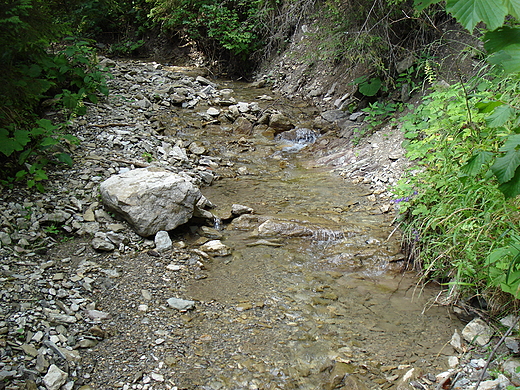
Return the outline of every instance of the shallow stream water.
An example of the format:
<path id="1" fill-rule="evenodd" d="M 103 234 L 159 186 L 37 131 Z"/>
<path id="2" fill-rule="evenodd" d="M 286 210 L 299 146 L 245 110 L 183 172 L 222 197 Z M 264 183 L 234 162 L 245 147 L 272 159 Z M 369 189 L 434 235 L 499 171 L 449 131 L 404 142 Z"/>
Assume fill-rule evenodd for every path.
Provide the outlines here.
<path id="1" fill-rule="evenodd" d="M 207 265 L 204 277 L 192 282 L 187 291 L 189 298 L 226 309 L 211 317 L 194 315 L 188 320 L 192 331 L 201 340 L 193 370 L 187 367 L 179 373 L 187 387 L 197 385 L 207 389 L 278 388 L 317 389 L 393 388 L 402 374 L 413 367 L 425 373 L 435 373 L 446 368 L 447 356 L 453 351 L 446 345 L 458 324 L 445 308 L 433 305 L 438 290 L 434 287 L 418 287 L 414 276 L 400 272 L 402 257 L 398 233 L 394 232 L 393 213 L 382 214 L 376 204 L 367 200 L 368 191 L 332 174 L 329 169 L 314 166 L 312 148 L 275 140 L 271 134 L 257 131 L 250 135 L 234 134 L 229 126 L 208 125 L 176 134 L 186 139 L 204 140 L 205 145 L 235 168 L 241 167 L 243 174 L 238 177 L 222 178 L 202 191 L 217 207 L 214 211 L 217 215 L 237 203 L 255 209 L 254 214 L 229 223 L 218 221 L 223 243 L 232 248 L 232 255 L 216 258 Z M 306 105 L 257 100 L 269 91 L 248 89 L 244 84 L 228 83 L 225 87 L 232 88 L 238 101 L 257 101 L 263 107 L 274 106 L 305 126 L 316 112 Z M 199 121 L 196 111 L 189 117 L 179 118 L 181 122 Z"/>

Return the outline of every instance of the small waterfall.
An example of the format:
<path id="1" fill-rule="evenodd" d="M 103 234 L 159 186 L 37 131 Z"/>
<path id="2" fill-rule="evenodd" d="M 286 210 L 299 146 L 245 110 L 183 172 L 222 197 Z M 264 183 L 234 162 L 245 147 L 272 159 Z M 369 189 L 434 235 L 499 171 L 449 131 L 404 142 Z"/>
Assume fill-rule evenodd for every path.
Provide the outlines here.
<path id="1" fill-rule="evenodd" d="M 343 231 L 334 230 L 330 229 L 322 228 L 324 229 L 319 229 L 314 231 L 312 236 L 311 238 L 316 241 L 323 242 L 337 241 L 345 239 L 345 235 Z"/>
<path id="2" fill-rule="evenodd" d="M 222 228 L 222 221 L 220 217 L 214 216 L 213 224 L 214 229 L 219 230 L 223 229 Z"/>
<path id="3" fill-rule="evenodd" d="M 283 151 L 290 152 L 296 152 L 300 150 L 306 146 L 315 142 L 318 137 L 318 133 L 310 129 L 306 128 L 297 128 L 292 130 L 283 132 L 276 136 L 275 139 L 279 141 L 285 141 L 291 143 L 291 145 L 283 148 Z"/>

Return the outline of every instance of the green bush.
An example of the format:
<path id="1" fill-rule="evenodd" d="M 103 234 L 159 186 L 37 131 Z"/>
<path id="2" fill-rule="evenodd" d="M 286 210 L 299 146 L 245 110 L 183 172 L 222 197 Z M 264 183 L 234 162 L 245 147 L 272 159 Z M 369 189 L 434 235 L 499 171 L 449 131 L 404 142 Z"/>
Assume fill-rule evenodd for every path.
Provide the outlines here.
<path id="1" fill-rule="evenodd" d="M 490 291 L 496 286 L 518 299 L 520 283 L 518 251 L 520 228 L 519 200 L 513 198 L 507 199 L 499 188 L 499 182 L 491 169 L 499 160 L 504 141 L 515 134 L 516 128 L 510 120 L 507 127 L 502 119 L 496 123 L 497 113 L 492 113 L 491 103 L 499 96 L 505 99 L 509 96 L 513 99 L 518 93 L 518 79 L 498 77 L 488 81 L 474 80 L 472 85 L 455 84 L 449 87 L 439 87 L 427 96 L 421 105 L 413 112 L 403 117 L 402 129 L 405 133 L 407 154 L 417 164 L 400 181 L 394 189 L 400 208 L 407 245 L 426 278 L 437 278 L 451 287 L 453 299 L 460 295 Z M 507 85 L 507 93 L 503 88 Z"/>
<path id="2" fill-rule="evenodd" d="M 0 102 L 0 153 L 1 177 L 5 185 L 18 181 L 25 181 L 29 187 L 34 187 L 43 190 L 42 181 L 48 179 L 44 168 L 51 162 L 73 163 L 67 152 L 68 145 L 77 142 L 76 138 L 65 133 L 66 123 L 71 118 L 85 113 L 84 98 L 97 103 L 98 94 L 108 94 L 106 83 L 106 74 L 96 63 L 96 55 L 86 42 L 70 38 L 62 40 L 62 35 L 65 31 L 50 14 L 52 2 L 46 2 L 35 0 L 9 1 L 0 6 L 0 26 L 6 27 L 0 30 L 0 54 L 4 71 L 0 74 Z M 58 123 L 53 123 L 47 119 L 40 119 L 48 104 L 54 105 L 53 109 L 62 113 L 57 119 Z M 62 48 L 53 50 L 53 45 Z"/>

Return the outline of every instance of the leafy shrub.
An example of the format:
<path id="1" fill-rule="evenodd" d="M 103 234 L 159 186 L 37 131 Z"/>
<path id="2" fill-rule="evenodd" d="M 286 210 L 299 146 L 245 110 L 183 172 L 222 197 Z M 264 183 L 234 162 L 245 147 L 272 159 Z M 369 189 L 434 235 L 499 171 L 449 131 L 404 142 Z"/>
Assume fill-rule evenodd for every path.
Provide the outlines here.
<path id="1" fill-rule="evenodd" d="M 489 102 L 498 96 L 505 97 L 501 77 L 490 81 L 475 81 L 472 88 L 459 83 L 445 88 L 440 87 L 426 97 L 423 103 L 413 112 L 404 117 L 402 125 L 408 157 L 417 163 L 394 189 L 403 219 L 407 244 L 427 278 L 438 278 L 451 286 L 454 297 L 467 291 L 487 291 L 494 285 L 517 297 L 520 284 L 518 259 L 514 251 L 517 246 L 520 233 L 518 203 L 515 199 L 507 200 L 499 189 L 499 182 L 490 169 L 496 162 L 505 138 L 514 134 L 514 129 L 501 126 L 490 126 L 496 113 L 489 116 Z M 511 96 L 518 92 L 511 90 Z"/>
<path id="2" fill-rule="evenodd" d="M 108 94 L 106 83 L 106 74 L 96 63 L 95 53 L 86 42 L 70 38 L 63 41 L 60 49 L 53 53 L 51 46 L 51 41 L 59 41 L 60 36 L 64 31 L 62 27 L 57 27 L 56 22 L 50 14 L 51 1 L 46 3 L 35 0 L 6 1 L 0 7 L 0 25 L 9 29 L 0 29 L 0 55 L 4 69 L 0 74 L 0 102 L 0 152 L 1 178 L 5 184 L 21 181 L 25 181 L 29 187 L 34 187 L 43 190 L 42 181 L 48 179 L 44 168 L 51 162 L 73 163 L 70 157 L 66 152 L 69 144 L 78 142 L 76 138 L 65 133 L 65 123 L 53 124 L 49 119 L 39 119 L 44 111 L 44 103 L 54 104 L 63 114 L 60 120 L 64 122 L 76 115 L 85 114 L 84 98 L 97 103 L 98 93 Z"/>

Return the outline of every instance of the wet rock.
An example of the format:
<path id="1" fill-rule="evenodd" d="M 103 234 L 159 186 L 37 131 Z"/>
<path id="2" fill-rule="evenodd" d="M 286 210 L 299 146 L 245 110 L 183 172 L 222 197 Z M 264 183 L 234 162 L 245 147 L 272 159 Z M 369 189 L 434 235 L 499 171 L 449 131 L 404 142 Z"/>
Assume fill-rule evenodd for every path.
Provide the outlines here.
<path id="1" fill-rule="evenodd" d="M 100 189 L 102 199 L 107 208 L 122 216 L 136 231 L 140 235 L 145 237 L 153 235 L 162 230 L 169 231 L 186 222 L 192 217 L 195 205 L 201 196 L 199 189 L 184 177 L 167 171 L 159 170 L 137 169 L 119 175 L 113 176 L 102 183 Z"/>
<path id="2" fill-rule="evenodd" d="M 355 371 L 354 367 L 350 364 L 342 362 L 336 362 L 329 376 L 327 383 L 325 383 L 324 388 L 328 390 L 332 390 L 338 387 L 343 381 L 346 376 L 353 373 Z"/>
<path id="3" fill-rule="evenodd" d="M 218 256 L 227 256 L 231 254 L 231 248 L 230 248 L 224 244 L 219 240 L 211 240 L 204 244 L 200 247 L 201 250 L 210 254 Z"/>
<path id="4" fill-rule="evenodd" d="M 254 213 L 254 209 L 250 208 L 250 207 L 238 204 L 233 204 L 231 208 L 231 211 L 232 215 L 239 216 L 245 214 L 250 214 Z"/>
<path id="5" fill-rule="evenodd" d="M 8 234 L 4 232 L 0 232 L 0 242 L 2 245 L 3 246 L 8 246 L 12 244 L 12 241 L 9 235 L 10 234 Z"/>
<path id="6" fill-rule="evenodd" d="M 180 311 L 185 311 L 193 309 L 195 304 L 195 301 L 181 299 L 173 297 L 169 299 L 168 298 L 167 302 L 169 306 Z"/>
<path id="7" fill-rule="evenodd" d="M 367 386 L 363 381 L 363 380 L 356 375 L 348 375 L 343 379 L 344 385 L 340 388 L 343 390 L 369 390 Z"/>
<path id="8" fill-rule="evenodd" d="M 267 237 L 280 236 L 293 237 L 297 237 L 312 236 L 313 232 L 310 228 L 293 222 L 278 221 L 272 220 L 267 220 L 258 226 L 258 232 L 259 236 Z"/>
<path id="9" fill-rule="evenodd" d="M 207 113 L 207 114 L 211 116 L 216 117 L 221 114 L 220 110 L 219 110 L 215 108 L 211 107 L 206 111 Z"/>
<path id="10" fill-rule="evenodd" d="M 154 239 L 155 245 L 155 249 L 159 252 L 163 252 L 171 249 L 173 244 L 172 245 L 172 241 L 169 236 L 169 233 L 165 231 L 161 231 L 157 232 Z"/>
<path id="11" fill-rule="evenodd" d="M 247 119 L 243 117 L 238 117 L 240 118 L 237 118 L 233 125 L 234 129 L 235 132 L 239 134 L 251 134 L 253 130 L 253 124 Z"/>
<path id="12" fill-rule="evenodd" d="M 52 364 L 43 379 L 43 382 L 48 390 L 59 390 L 61 386 L 65 384 L 68 378 L 68 374 L 60 369 L 56 365 Z"/>
<path id="13" fill-rule="evenodd" d="M 201 226 L 200 229 L 200 235 L 207 238 L 212 239 L 221 239 L 224 235 L 218 230 L 217 229 L 205 226 Z"/>
<path id="14" fill-rule="evenodd" d="M 493 332 L 490 326 L 480 319 L 476 318 L 466 325 L 462 332 L 462 336 L 466 341 L 471 343 L 476 342 L 478 345 L 483 346 L 487 344 L 490 340 L 493 334 Z"/>
<path id="15" fill-rule="evenodd" d="M 290 130 L 295 127 L 294 125 L 289 118 L 284 115 L 280 113 L 275 113 L 271 115 L 269 123 L 269 127 L 270 127 L 275 130 L 275 133 L 286 131 Z"/>
<path id="16" fill-rule="evenodd" d="M 189 151 L 194 154 L 197 155 L 201 155 L 205 153 L 206 152 L 206 148 L 202 146 L 195 142 L 192 142 L 189 147 Z"/>
<path id="17" fill-rule="evenodd" d="M 504 389 L 512 383 L 505 377 L 506 376 L 500 374 L 497 379 L 493 380 L 487 380 L 480 383 L 477 389 L 478 390 L 500 390 Z"/>

